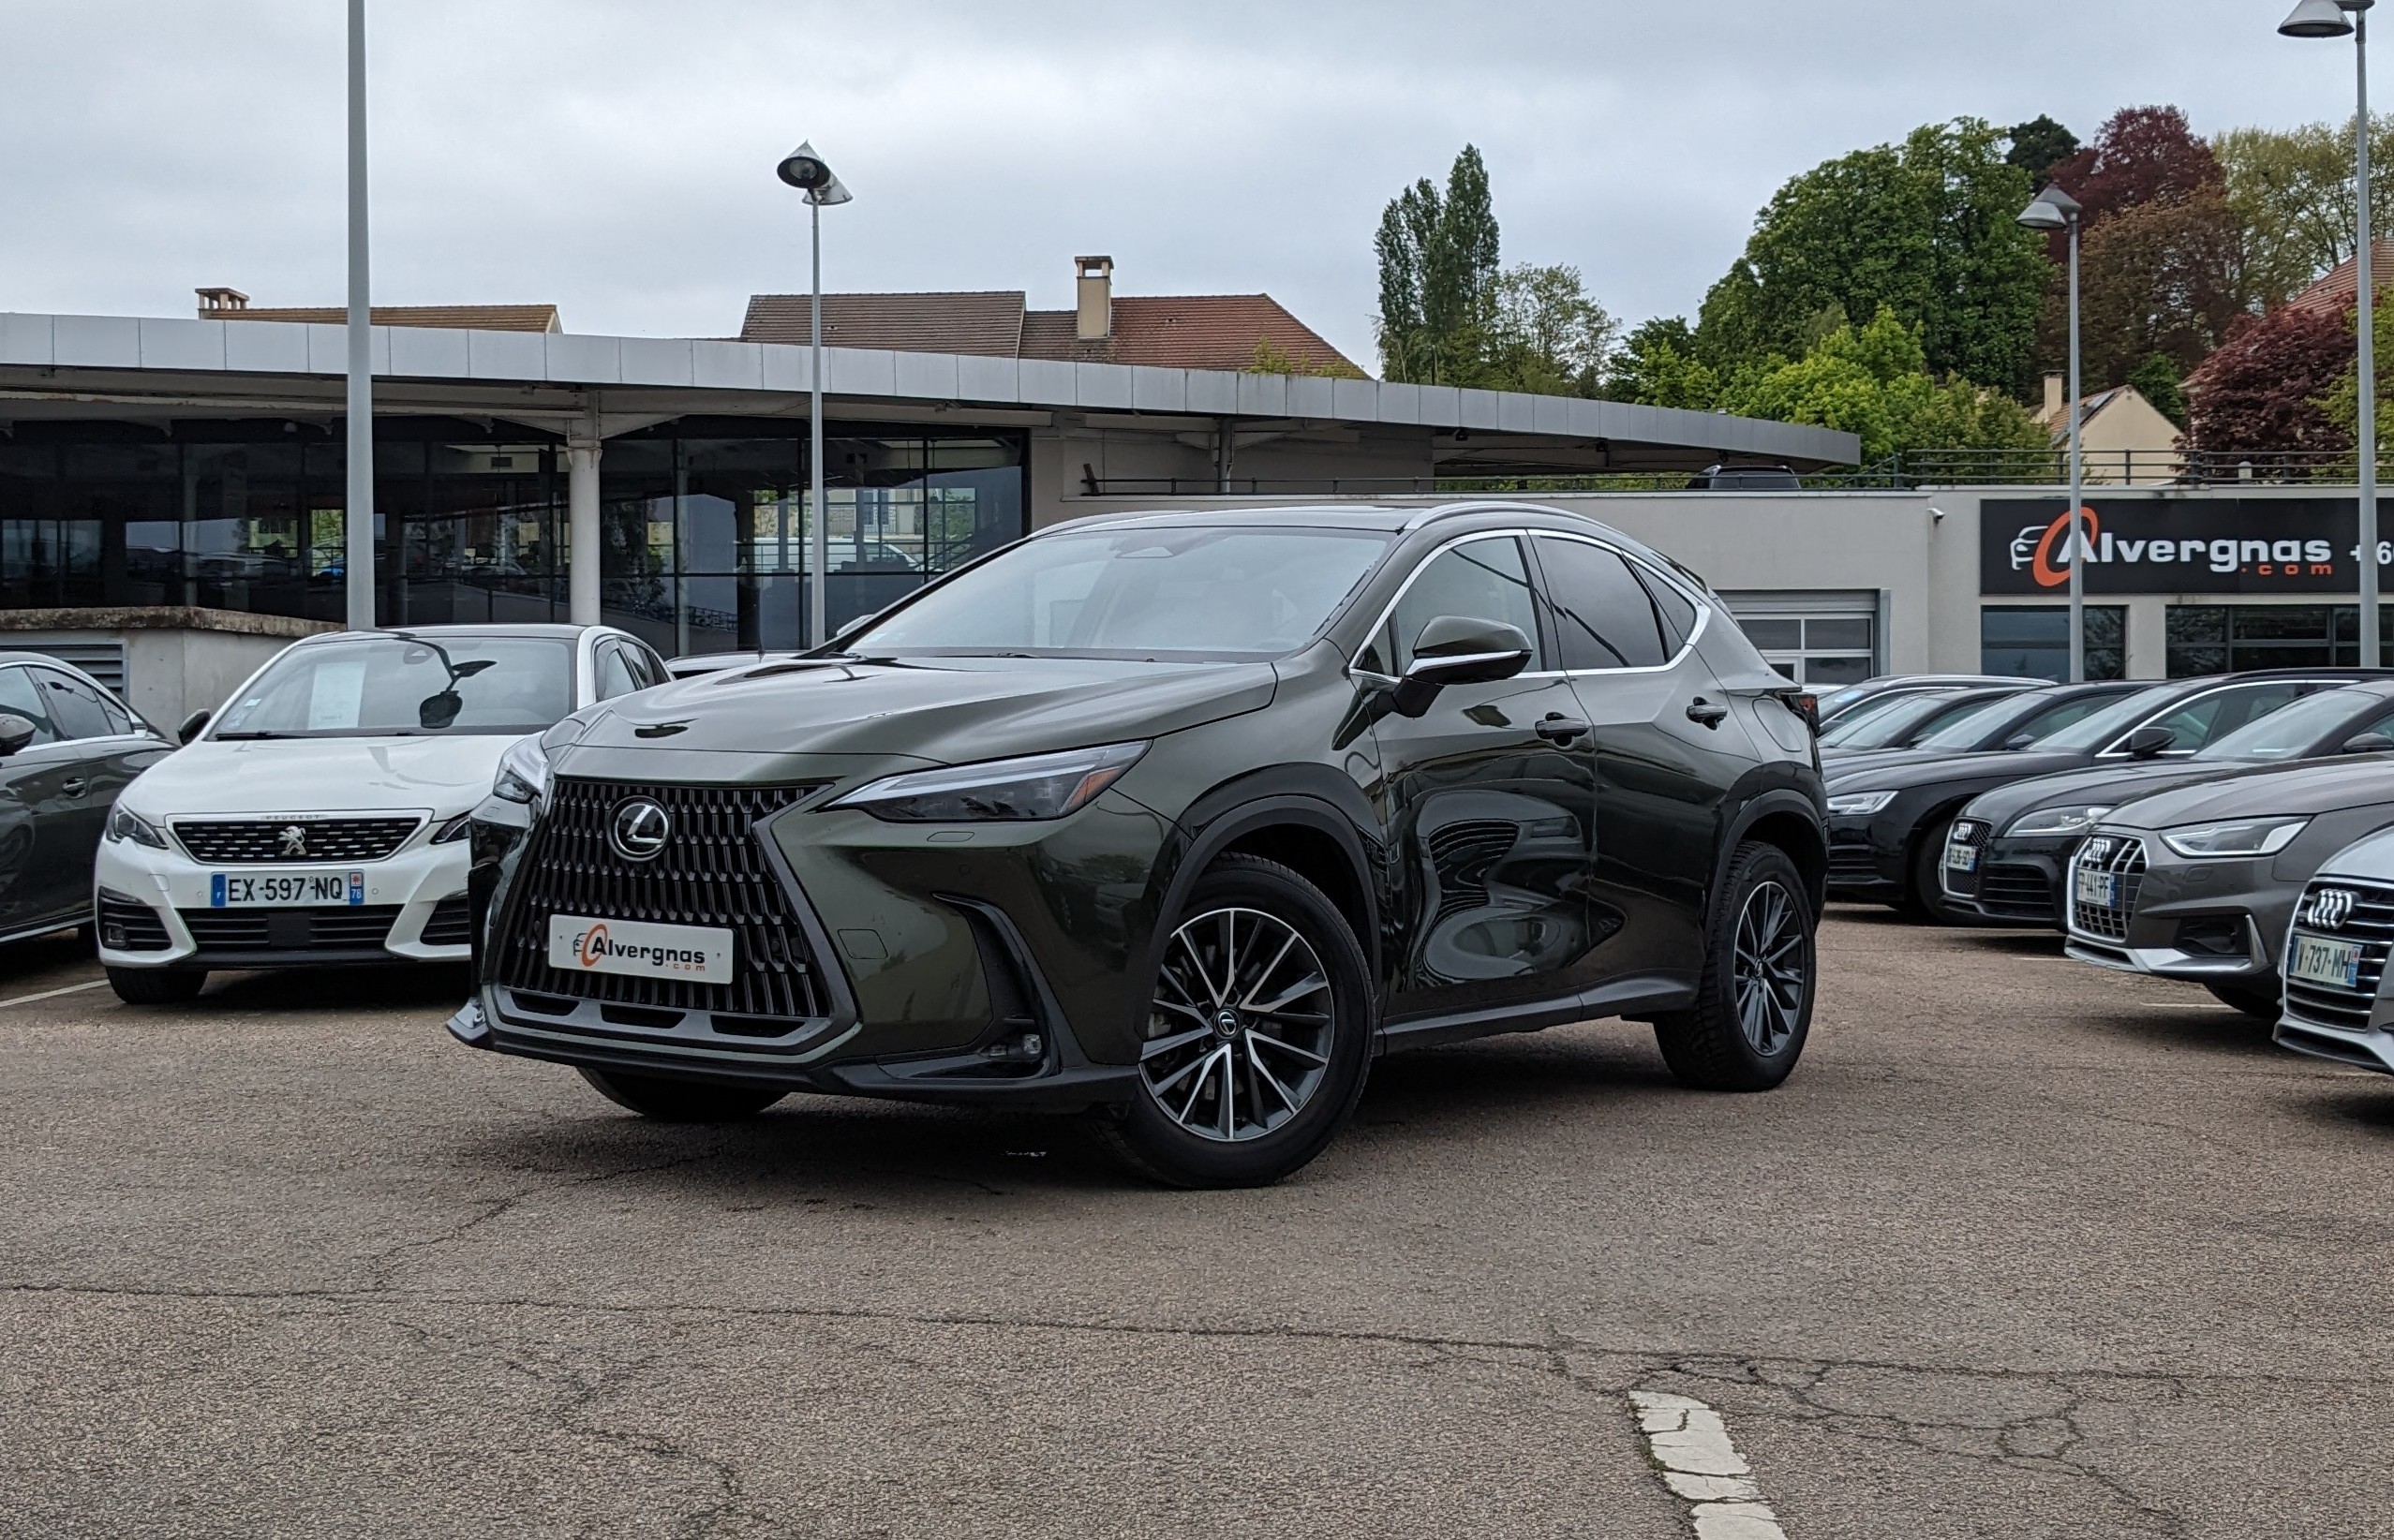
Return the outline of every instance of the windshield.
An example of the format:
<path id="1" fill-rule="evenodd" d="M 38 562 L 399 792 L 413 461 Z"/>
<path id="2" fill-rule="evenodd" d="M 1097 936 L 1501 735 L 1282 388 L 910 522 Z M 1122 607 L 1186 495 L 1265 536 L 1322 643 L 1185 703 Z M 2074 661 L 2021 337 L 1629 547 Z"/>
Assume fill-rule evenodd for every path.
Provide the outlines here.
<path id="1" fill-rule="evenodd" d="M 2149 713 L 2178 698 L 2183 689 L 2182 685 L 2164 685 L 2129 694 L 2039 742 L 2039 749 L 2068 752 L 2097 748 Z"/>
<path id="2" fill-rule="evenodd" d="M 1978 706 L 1921 739 L 1915 747 L 1925 749 L 1966 749 L 1975 748 L 1986 735 L 2021 713 L 2022 705 L 2018 698 L 2001 697 Z"/>
<path id="3" fill-rule="evenodd" d="M 1261 659 L 1294 652 L 1314 638 L 1386 550 L 1390 537 L 1378 533 L 1329 530 L 1168 526 L 1051 535 L 1024 541 L 943 585 L 841 644 L 852 652 L 1026 656 L 1059 655 Z"/>
<path id="4" fill-rule="evenodd" d="M 2330 689 L 2297 700 L 2225 735 L 2191 756 L 2203 761 L 2271 761 L 2301 757 L 2311 748 L 2338 728 L 2370 696 L 2364 691 Z"/>
<path id="5" fill-rule="evenodd" d="M 564 639 L 458 635 L 422 640 L 403 632 L 368 634 L 293 646 L 279 656 L 220 716 L 209 737 L 221 740 L 502 733 L 518 736 L 545 730 L 572 710 L 573 644 Z"/>
<path id="6" fill-rule="evenodd" d="M 1928 721 L 1954 708 L 1955 703 L 1950 693 L 1910 693 L 1883 709 L 1866 713 L 1858 710 L 1832 724 L 1820 735 L 1822 746 L 1858 749 L 1883 748 L 1897 745 Z"/>

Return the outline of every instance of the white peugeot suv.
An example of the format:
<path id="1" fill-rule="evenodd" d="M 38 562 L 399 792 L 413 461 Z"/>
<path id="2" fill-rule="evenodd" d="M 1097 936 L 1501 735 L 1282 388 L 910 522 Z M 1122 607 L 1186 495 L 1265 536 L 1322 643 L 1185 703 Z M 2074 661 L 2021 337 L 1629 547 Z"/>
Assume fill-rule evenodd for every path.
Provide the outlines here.
<path id="1" fill-rule="evenodd" d="M 468 812 L 488 794 L 504 751 L 585 705 L 666 681 L 664 662 L 642 641 L 611 628 L 494 624 L 336 632 L 293 644 L 247 680 L 211 721 L 203 712 L 182 725 L 183 747 L 136 777 L 116 801 L 100 844 L 95 874 L 95 923 L 101 959 L 114 991 L 128 1003 L 170 1003 L 194 998 L 210 970 L 406 960 L 461 961 L 469 955 Z"/>

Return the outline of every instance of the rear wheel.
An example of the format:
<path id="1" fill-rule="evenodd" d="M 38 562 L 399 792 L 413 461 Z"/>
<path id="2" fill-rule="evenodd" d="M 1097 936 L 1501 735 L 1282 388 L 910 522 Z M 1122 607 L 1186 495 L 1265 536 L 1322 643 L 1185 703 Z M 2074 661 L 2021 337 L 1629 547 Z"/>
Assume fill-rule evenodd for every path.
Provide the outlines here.
<path id="1" fill-rule="evenodd" d="M 126 1004 L 156 1005 L 185 1003 L 196 998 L 201 992 L 208 976 L 205 970 L 186 969 L 143 969 L 112 967 L 105 968 L 107 981 L 117 997 Z"/>
<path id="2" fill-rule="evenodd" d="M 2250 1016 L 2275 1023 L 2282 1014 L 2282 1000 L 2279 991 L 2273 986 L 2250 984 L 2210 983 L 2205 986 L 2218 1000 Z"/>
<path id="3" fill-rule="evenodd" d="M 708 1123 L 742 1120 L 780 1101 L 786 1093 L 781 1089 L 688 1080 L 584 1068 L 580 1072 L 584 1078 L 607 1100 L 651 1119 L 668 1122 Z"/>
<path id="4" fill-rule="evenodd" d="M 1185 1187 L 1253 1187 L 1276 1181 L 1305 1165 L 1324 1149 L 1359 1100 L 1368 1068 L 1372 1003 L 1363 953 L 1341 912 L 1320 891 L 1289 867 L 1235 853 L 1198 879 L 1167 941 L 1153 990 L 1132 1103 L 1118 1118 L 1099 1123 L 1106 1140 L 1129 1165 L 1156 1180 Z"/>
<path id="5" fill-rule="evenodd" d="M 1737 849 L 1708 931 L 1706 955 L 1693 1008 L 1655 1018 L 1658 1044 L 1674 1076 L 1688 1086 L 1716 1090 L 1756 1091 L 1776 1088 L 1793 1070 L 1807 1037 L 1816 983 L 1815 917 L 1801 875 L 1790 858 L 1776 847 L 1750 842 Z"/>

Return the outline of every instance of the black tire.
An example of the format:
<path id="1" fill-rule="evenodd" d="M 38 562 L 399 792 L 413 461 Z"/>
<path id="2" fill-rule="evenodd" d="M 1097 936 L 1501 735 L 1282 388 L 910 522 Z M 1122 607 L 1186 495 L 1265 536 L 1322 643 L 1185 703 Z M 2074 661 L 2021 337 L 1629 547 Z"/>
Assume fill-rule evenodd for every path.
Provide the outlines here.
<path id="1" fill-rule="evenodd" d="M 580 1074 L 607 1100 L 652 1120 L 678 1123 L 717 1123 L 747 1119 L 782 1099 L 786 1092 L 774 1088 L 744 1086 L 582 1068 Z"/>
<path id="2" fill-rule="evenodd" d="M 125 1003 L 136 1005 L 165 1005 L 189 1002 L 201 993 L 208 976 L 206 970 L 187 969 L 139 969 L 110 966 L 105 969 L 107 980 L 115 995 Z"/>
<path id="3" fill-rule="evenodd" d="M 1941 866 L 1943 854 L 1954 819 L 1949 817 L 1936 821 L 1922 834 L 1910 865 L 1910 888 L 1902 906 L 1904 912 L 1917 922 L 1945 925 L 1955 925 L 1954 911 L 1946 901 L 1941 885 Z"/>
<path id="4" fill-rule="evenodd" d="M 2274 1023 L 2282 1016 L 2282 999 L 2277 987 L 2251 984 L 2208 983 L 2205 986 L 2215 999 L 2251 1017 Z"/>
<path id="5" fill-rule="evenodd" d="M 1655 1018 L 1658 1044 L 1675 1079 L 1694 1088 L 1744 1092 L 1769 1090 L 1783 1082 L 1799 1059 L 1808 1033 L 1817 983 L 1816 917 L 1803 878 L 1791 859 L 1776 847 L 1747 842 L 1735 851 L 1706 935 L 1706 953 L 1694 1007 Z M 1783 906 L 1784 926 L 1762 949 L 1794 972 L 1792 985 L 1777 973 L 1762 975 L 1745 963 L 1740 940 L 1751 906 L 1757 926 L 1775 902 Z M 1757 1006 L 1758 1031 L 1741 1012 L 1741 995 Z M 1766 992 L 1753 996 L 1743 985 Z"/>
<path id="6" fill-rule="evenodd" d="M 1290 867 L 1233 852 L 1203 874 L 1166 929 L 1136 1091 L 1127 1109 L 1099 1117 L 1099 1135 L 1128 1166 L 1157 1182 L 1189 1188 L 1236 1188 L 1276 1183 L 1319 1156 L 1352 1113 L 1368 1077 L 1375 1006 L 1364 953 L 1346 920 L 1326 896 Z M 1226 958 L 1229 987 L 1211 1000 L 1192 999 L 1186 987 L 1208 957 Z M 1293 935 L 1310 954 L 1287 946 L 1268 961 L 1259 955 L 1268 946 L 1239 941 L 1242 915 L 1256 941 Z M 1273 1010 L 1246 1009 L 1267 986 Z M 1189 1093 L 1178 1113 L 1166 1105 L 1185 1087 Z"/>

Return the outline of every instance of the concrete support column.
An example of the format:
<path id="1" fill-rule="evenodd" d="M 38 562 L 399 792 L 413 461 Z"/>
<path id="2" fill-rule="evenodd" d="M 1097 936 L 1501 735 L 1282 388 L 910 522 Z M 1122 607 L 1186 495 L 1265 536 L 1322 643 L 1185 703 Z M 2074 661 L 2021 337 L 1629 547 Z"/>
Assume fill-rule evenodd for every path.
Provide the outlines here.
<path id="1" fill-rule="evenodd" d="M 599 625 L 601 617 L 601 572 L 600 463 L 602 445 L 594 412 L 568 441 L 569 473 L 569 620 L 575 625 Z"/>

